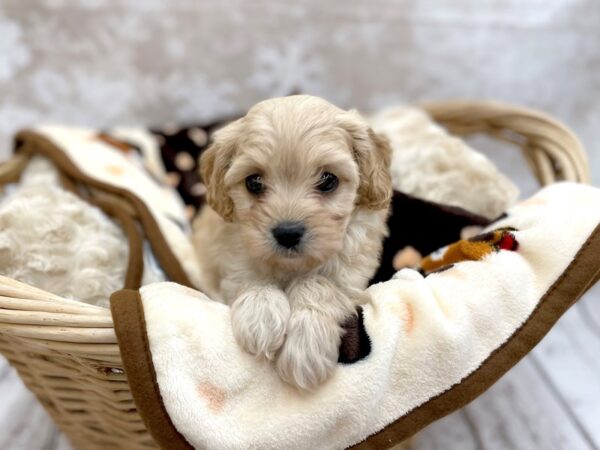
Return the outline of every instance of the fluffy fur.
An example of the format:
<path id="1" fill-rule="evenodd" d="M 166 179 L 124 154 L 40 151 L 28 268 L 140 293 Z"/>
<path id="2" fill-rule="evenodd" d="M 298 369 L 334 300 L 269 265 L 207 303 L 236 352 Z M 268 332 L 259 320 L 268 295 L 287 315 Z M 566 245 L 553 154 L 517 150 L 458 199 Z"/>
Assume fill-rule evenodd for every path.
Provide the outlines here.
<path id="1" fill-rule="evenodd" d="M 233 331 L 239 343 L 252 354 L 276 360 L 277 370 L 283 379 L 304 389 L 314 388 L 328 377 L 336 365 L 341 334 L 340 323 L 355 311 L 356 305 L 366 300 L 364 289 L 377 267 L 383 239 L 387 231 L 385 223 L 392 191 L 389 169 L 391 151 L 387 140 L 375 134 L 360 115 L 353 111 L 344 111 L 319 98 L 308 96 L 292 96 L 260 102 L 245 116 L 215 133 L 213 145 L 201 157 L 201 175 L 207 186 L 208 205 L 194 222 L 194 238 L 201 267 L 208 281 L 204 289 L 212 296 L 231 304 Z M 271 229 L 285 221 L 301 222 L 307 229 L 299 248 L 294 253 L 277 245 Z M 324 194 L 315 188 L 323 172 L 333 173 L 340 179 L 336 191 Z M 259 195 L 250 194 L 244 180 L 252 174 L 260 174 L 267 190 Z"/>
<path id="2" fill-rule="evenodd" d="M 0 205 L 0 274 L 16 279 L 64 297 L 107 307 L 109 296 L 123 286 L 128 256 L 128 242 L 121 229 L 101 211 L 61 187 L 56 170 L 48 160 L 35 157 L 24 172 L 20 183 L 5 197 Z M 146 270 L 144 282 L 163 281 L 164 277 L 158 270 Z M 146 267 L 156 267 L 147 263 Z"/>
<path id="3" fill-rule="evenodd" d="M 402 107 L 393 107 L 376 114 L 370 118 L 370 123 L 374 130 L 387 136 L 390 140 L 393 151 L 391 172 L 394 188 L 398 190 L 426 200 L 458 206 L 491 219 L 496 218 L 516 202 L 519 194 L 518 188 L 505 176 L 483 155 L 472 149 L 463 141 L 451 136 L 442 128 L 430 119 L 426 113 L 416 108 Z"/>

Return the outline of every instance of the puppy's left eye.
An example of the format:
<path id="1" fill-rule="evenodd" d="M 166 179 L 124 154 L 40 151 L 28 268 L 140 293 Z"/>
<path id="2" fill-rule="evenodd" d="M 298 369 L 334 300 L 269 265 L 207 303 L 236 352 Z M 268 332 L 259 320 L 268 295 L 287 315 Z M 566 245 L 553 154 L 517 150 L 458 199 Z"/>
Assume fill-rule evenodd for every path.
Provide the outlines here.
<path id="1" fill-rule="evenodd" d="M 327 193 L 334 191 L 338 187 L 339 181 L 337 176 L 329 172 L 324 172 L 321 176 L 317 185 L 317 188 L 320 192 Z"/>
<path id="2" fill-rule="evenodd" d="M 258 174 L 254 174 L 249 176 L 245 180 L 246 188 L 251 194 L 258 195 L 263 193 L 265 189 L 262 176 Z"/>

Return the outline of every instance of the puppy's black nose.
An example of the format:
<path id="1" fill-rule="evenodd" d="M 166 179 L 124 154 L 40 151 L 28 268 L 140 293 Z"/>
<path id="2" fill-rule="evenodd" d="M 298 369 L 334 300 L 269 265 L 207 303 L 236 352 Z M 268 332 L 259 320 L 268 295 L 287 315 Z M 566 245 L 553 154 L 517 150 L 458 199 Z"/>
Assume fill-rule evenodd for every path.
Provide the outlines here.
<path id="1" fill-rule="evenodd" d="M 291 249 L 297 246 L 301 240 L 305 232 L 305 227 L 302 223 L 296 222 L 282 222 L 272 229 L 272 233 L 277 242 L 283 247 Z"/>

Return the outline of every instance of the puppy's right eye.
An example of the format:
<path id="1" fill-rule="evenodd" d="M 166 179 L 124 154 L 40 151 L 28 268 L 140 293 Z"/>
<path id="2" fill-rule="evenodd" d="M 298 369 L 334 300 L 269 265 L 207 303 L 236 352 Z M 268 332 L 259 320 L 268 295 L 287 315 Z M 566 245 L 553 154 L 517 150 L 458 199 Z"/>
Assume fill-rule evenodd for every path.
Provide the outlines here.
<path id="1" fill-rule="evenodd" d="M 246 177 L 245 182 L 247 190 L 252 194 L 257 195 L 263 193 L 265 189 L 262 179 L 262 176 L 258 174 L 254 174 Z"/>

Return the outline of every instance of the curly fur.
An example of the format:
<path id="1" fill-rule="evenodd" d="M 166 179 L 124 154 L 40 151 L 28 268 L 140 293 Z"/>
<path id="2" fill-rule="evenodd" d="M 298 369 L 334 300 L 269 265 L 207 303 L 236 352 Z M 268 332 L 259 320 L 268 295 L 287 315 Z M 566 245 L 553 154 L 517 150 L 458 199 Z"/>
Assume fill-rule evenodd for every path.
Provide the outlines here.
<path id="1" fill-rule="evenodd" d="M 108 306 L 109 295 L 123 286 L 128 256 L 128 242 L 122 230 L 99 209 L 87 203 L 61 187 L 56 170 L 48 160 L 35 157 L 24 172 L 20 183 L 5 197 L 0 205 L 0 273 L 64 297 L 102 306 Z M 145 282 L 163 279 L 157 271 L 145 273 Z"/>

